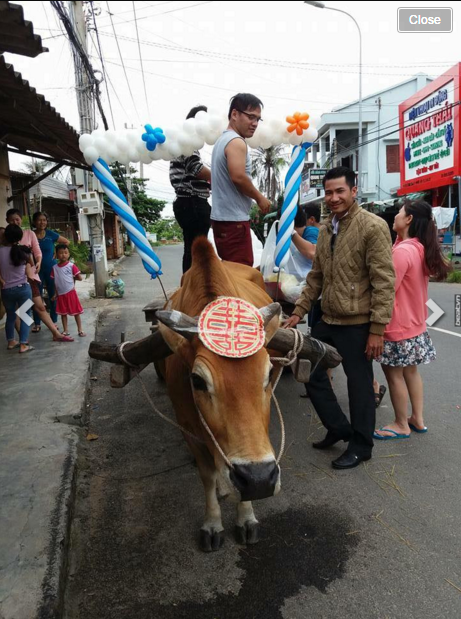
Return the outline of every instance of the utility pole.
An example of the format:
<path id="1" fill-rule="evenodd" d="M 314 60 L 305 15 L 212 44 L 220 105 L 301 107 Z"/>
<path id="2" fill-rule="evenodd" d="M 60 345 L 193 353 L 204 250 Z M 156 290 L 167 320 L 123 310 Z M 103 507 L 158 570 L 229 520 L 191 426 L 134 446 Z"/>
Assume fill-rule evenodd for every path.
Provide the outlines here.
<path id="1" fill-rule="evenodd" d="M 103 217 L 102 212 L 98 214 L 88 215 L 88 224 L 94 271 L 96 297 L 104 297 L 108 278 L 107 259 Z M 94 101 L 93 88 L 82 60 L 76 50 L 72 50 L 74 59 L 75 77 L 79 114 L 80 118 L 80 130 L 81 134 L 92 132 L 95 127 L 94 112 Z M 82 45 L 83 50 L 87 55 L 87 28 L 82 1 L 71 0 L 68 4 L 70 17 L 77 37 Z M 76 170 L 77 185 L 83 186 L 83 191 L 97 191 L 97 186 L 94 177 L 85 171 Z M 98 193 L 102 206 L 103 202 L 102 194 Z"/>

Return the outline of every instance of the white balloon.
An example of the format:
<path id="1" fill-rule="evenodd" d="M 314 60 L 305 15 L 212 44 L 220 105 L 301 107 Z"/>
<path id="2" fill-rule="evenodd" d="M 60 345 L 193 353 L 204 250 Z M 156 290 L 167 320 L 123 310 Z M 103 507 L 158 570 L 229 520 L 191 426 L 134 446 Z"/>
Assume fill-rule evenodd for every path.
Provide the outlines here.
<path id="1" fill-rule="evenodd" d="M 249 147 L 253 149 L 257 149 L 259 146 L 259 140 L 254 136 L 253 136 L 245 141 L 247 142 L 247 143 Z"/>
<path id="2" fill-rule="evenodd" d="M 136 143 L 137 143 L 140 138 L 141 140 L 141 137 L 140 132 L 132 130 L 129 130 L 127 134 L 128 139 L 131 144 Z"/>
<path id="3" fill-rule="evenodd" d="M 154 151 L 148 152 L 150 151 L 147 151 L 148 157 L 149 157 L 150 161 L 157 161 L 161 159 L 162 159 L 162 153 L 159 147 L 157 145 L 157 147 Z"/>
<path id="4" fill-rule="evenodd" d="M 261 147 L 264 149 L 269 149 L 272 145 L 272 141 L 270 137 L 271 136 L 263 136 L 261 140 Z"/>
<path id="5" fill-rule="evenodd" d="M 149 155 L 149 151 L 145 150 L 145 152 L 140 156 L 140 160 L 142 163 L 147 165 L 151 163 L 152 160 L 150 156 Z"/>
<path id="6" fill-rule="evenodd" d="M 132 147 L 131 147 L 128 153 L 129 158 L 132 163 L 137 163 L 140 161 L 140 157 L 136 149 Z"/>
<path id="7" fill-rule="evenodd" d="M 89 134 L 84 134 L 80 136 L 79 141 L 79 146 L 81 151 L 83 152 L 90 147 L 93 146 L 94 141 L 92 136 Z"/>
<path id="8" fill-rule="evenodd" d="M 95 129 L 91 134 L 94 140 L 95 140 L 98 138 L 104 138 L 105 136 L 105 131 L 100 129 Z"/>
<path id="9" fill-rule="evenodd" d="M 292 132 L 289 139 L 289 143 L 293 145 L 297 145 L 301 144 L 303 140 L 303 135 L 299 136 L 295 130 L 294 132 Z"/>
<path id="10" fill-rule="evenodd" d="M 204 146 L 205 143 L 203 138 L 199 136 L 195 135 L 192 141 L 192 144 L 194 148 L 194 150 L 201 150 Z"/>
<path id="11" fill-rule="evenodd" d="M 210 129 L 207 118 L 206 120 L 202 121 L 203 120 L 199 120 L 196 125 L 196 132 L 199 137 L 204 138 Z"/>
<path id="12" fill-rule="evenodd" d="M 149 152 L 148 150 L 145 142 L 142 141 L 136 145 L 136 150 L 140 158 L 142 157 L 142 156 L 145 152 Z"/>
<path id="13" fill-rule="evenodd" d="M 84 150 L 83 154 L 86 161 L 89 165 L 92 165 L 98 161 L 99 155 L 99 154 L 96 148 L 92 146 L 91 146 Z"/>
<path id="14" fill-rule="evenodd" d="M 315 126 L 313 127 L 318 128 L 321 126 L 322 122 L 322 120 L 320 116 L 313 116 L 315 117 L 310 117 L 308 121 L 310 125 L 311 126 Z"/>
<path id="15" fill-rule="evenodd" d="M 202 110 L 198 112 L 195 117 L 195 120 L 199 122 L 202 121 L 206 121 L 206 120 L 208 116 L 206 111 Z"/>
<path id="16" fill-rule="evenodd" d="M 123 136 L 118 136 L 116 140 L 116 144 L 118 149 L 120 153 L 121 152 L 127 153 L 130 147 L 130 146 L 129 142 L 127 138 Z"/>
<path id="17" fill-rule="evenodd" d="M 207 136 L 206 143 L 212 146 L 214 146 L 217 141 L 221 135 L 221 132 L 209 132 L 211 133 Z"/>
<path id="18" fill-rule="evenodd" d="M 173 142 L 168 145 L 168 149 L 174 159 L 179 157 L 182 153 L 182 149 L 178 142 Z"/>
<path id="19" fill-rule="evenodd" d="M 196 132 L 196 122 L 195 118 L 189 118 L 191 119 L 186 119 L 186 120 L 183 124 L 183 129 L 186 134 L 190 136 L 194 135 Z"/>
<path id="20" fill-rule="evenodd" d="M 209 122 L 209 126 L 213 131 L 220 130 L 222 127 L 222 121 L 220 117 L 216 115 L 210 115 Z"/>
<path id="21" fill-rule="evenodd" d="M 108 155 L 111 159 L 116 160 L 118 157 L 118 149 L 115 143 L 113 142 L 112 142 L 108 144 L 106 151 Z"/>
<path id="22" fill-rule="evenodd" d="M 166 161 L 170 161 L 175 158 L 173 156 L 169 151 L 170 150 L 165 150 L 163 154 L 162 152 L 162 159 Z"/>
<path id="23" fill-rule="evenodd" d="M 107 150 L 108 146 L 106 140 L 100 137 L 96 139 L 94 143 L 94 147 L 99 151 L 102 152 Z"/>
<path id="24" fill-rule="evenodd" d="M 175 141 L 178 139 L 179 135 L 179 130 L 175 127 L 169 127 L 164 130 L 165 137 L 166 135 L 167 140 Z"/>
<path id="25" fill-rule="evenodd" d="M 105 132 L 105 139 L 108 141 L 113 141 L 116 139 L 117 135 L 116 131 L 111 129 L 110 129 Z"/>
<path id="26" fill-rule="evenodd" d="M 316 128 L 311 126 L 303 133 L 303 141 L 312 143 L 316 141 L 318 137 L 318 132 Z"/>

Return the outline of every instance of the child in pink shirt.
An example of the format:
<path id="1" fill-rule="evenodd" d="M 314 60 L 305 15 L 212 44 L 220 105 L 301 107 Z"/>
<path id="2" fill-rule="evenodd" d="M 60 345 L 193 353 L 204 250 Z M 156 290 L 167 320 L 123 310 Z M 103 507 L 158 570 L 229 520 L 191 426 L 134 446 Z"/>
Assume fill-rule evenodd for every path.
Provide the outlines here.
<path id="1" fill-rule="evenodd" d="M 423 386 L 422 379 L 418 371 L 418 364 L 428 364 L 436 358 L 436 353 L 426 327 L 429 276 L 433 275 L 439 282 L 445 279 L 450 268 L 442 255 L 438 241 L 436 227 L 433 219 L 431 206 L 423 201 L 412 203 L 406 203 L 395 218 L 394 227 L 398 237 L 393 249 L 393 261 L 396 275 L 395 286 L 395 301 L 392 317 L 384 334 L 384 353 L 377 361 L 381 363 L 389 385 L 390 394 L 395 414 L 395 421 L 375 431 L 374 438 L 380 440 L 388 440 L 409 438 L 412 430 L 418 433 L 428 432 L 423 420 Z M 408 396 L 412 407 L 412 413 L 409 419 L 407 414 Z"/>
<path id="2" fill-rule="evenodd" d="M 78 332 L 79 337 L 85 337 L 82 327 L 81 316 L 83 309 L 80 303 L 75 287 L 75 280 L 82 281 L 82 276 L 80 271 L 77 266 L 69 261 L 70 255 L 68 247 L 62 244 L 56 246 L 56 255 L 59 263 L 53 266 L 51 276 L 54 280 L 57 300 L 56 313 L 62 317 L 63 331 L 63 335 L 68 337 L 68 316 L 74 316 L 77 324 Z"/>

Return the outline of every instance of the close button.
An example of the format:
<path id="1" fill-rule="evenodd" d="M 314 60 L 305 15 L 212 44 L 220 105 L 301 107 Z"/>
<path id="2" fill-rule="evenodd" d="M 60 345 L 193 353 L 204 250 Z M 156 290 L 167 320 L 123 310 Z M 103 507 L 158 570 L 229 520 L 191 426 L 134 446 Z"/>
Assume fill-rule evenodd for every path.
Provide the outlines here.
<path id="1" fill-rule="evenodd" d="M 398 8 L 398 32 L 403 33 L 450 33 L 453 29 L 453 8 Z"/>

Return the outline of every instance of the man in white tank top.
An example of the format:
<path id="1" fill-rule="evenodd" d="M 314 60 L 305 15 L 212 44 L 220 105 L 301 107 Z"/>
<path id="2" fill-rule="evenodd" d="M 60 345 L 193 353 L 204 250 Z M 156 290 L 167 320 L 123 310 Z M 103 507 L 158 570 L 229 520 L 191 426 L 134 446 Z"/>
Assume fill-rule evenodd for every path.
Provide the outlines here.
<path id="1" fill-rule="evenodd" d="M 252 201 L 256 202 L 263 215 L 269 212 L 272 203 L 254 187 L 251 178 L 251 164 L 245 139 L 253 136 L 261 119 L 262 102 L 254 95 L 242 93 L 232 97 L 229 112 L 229 124 L 227 129 L 218 140 L 213 148 L 211 171 L 212 197 L 212 209 L 211 216 L 214 238 L 218 254 L 222 259 L 252 266 L 253 256 L 249 218 Z"/>

